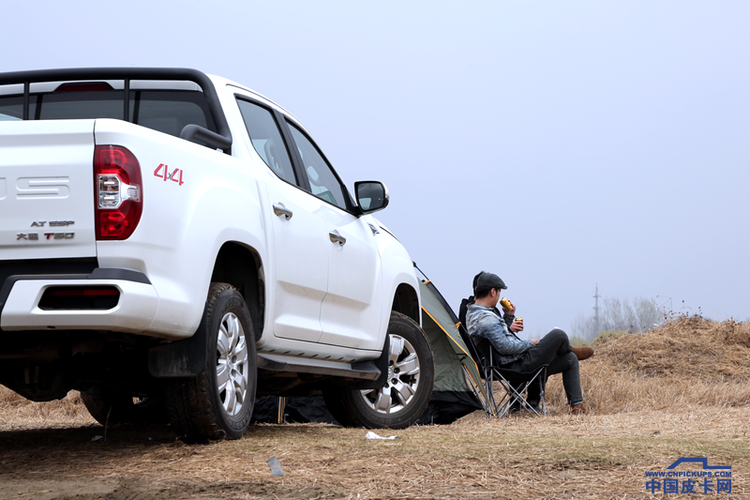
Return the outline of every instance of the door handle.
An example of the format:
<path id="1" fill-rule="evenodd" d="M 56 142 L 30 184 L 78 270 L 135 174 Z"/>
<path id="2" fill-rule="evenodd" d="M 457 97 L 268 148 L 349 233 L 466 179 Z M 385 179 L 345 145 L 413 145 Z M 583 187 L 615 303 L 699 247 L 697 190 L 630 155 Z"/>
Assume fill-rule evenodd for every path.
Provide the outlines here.
<path id="1" fill-rule="evenodd" d="M 335 231 L 329 232 L 329 237 L 331 242 L 339 244 L 339 246 L 343 246 L 346 242 L 346 238 L 342 236 L 341 235 L 337 230 L 333 230 Z"/>
<path id="2" fill-rule="evenodd" d="M 293 216 L 293 212 L 285 207 L 280 201 L 278 204 L 273 204 L 273 208 L 275 215 L 281 217 L 283 216 L 286 220 L 290 220 Z"/>

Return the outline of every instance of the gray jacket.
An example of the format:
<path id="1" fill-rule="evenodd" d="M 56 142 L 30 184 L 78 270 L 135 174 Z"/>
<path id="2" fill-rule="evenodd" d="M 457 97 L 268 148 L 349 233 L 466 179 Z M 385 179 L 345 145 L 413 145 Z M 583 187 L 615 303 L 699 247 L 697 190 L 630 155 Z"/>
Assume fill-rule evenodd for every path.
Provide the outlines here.
<path id="1" fill-rule="evenodd" d="M 490 308 L 482 305 L 470 304 L 467 309 L 466 324 L 469 335 L 487 338 L 491 343 L 499 355 L 496 364 L 501 365 L 511 363 L 520 358 L 522 354 L 531 348 L 534 344 L 529 340 L 523 340 L 517 337 L 508 327 L 505 321 Z"/>

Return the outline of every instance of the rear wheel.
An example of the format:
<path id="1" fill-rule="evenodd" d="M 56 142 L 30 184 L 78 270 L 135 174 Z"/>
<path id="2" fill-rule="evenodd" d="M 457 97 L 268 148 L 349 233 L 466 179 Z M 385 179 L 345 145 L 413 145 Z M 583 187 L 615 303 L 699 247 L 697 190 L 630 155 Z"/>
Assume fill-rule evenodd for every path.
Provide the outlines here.
<path id="1" fill-rule="evenodd" d="M 168 414 L 174 430 L 179 435 L 191 440 L 222 439 L 240 439 L 250 423 L 255 399 L 257 379 L 255 340 L 252 322 L 246 303 L 238 290 L 226 283 L 212 283 L 209 292 L 200 328 L 204 329 L 208 353 L 206 365 L 198 377 L 172 379 L 168 380 L 165 394 Z"/>
<path id="2" fill-rule="evenodd" d="M 434 383 L 434 364 L 432 351 L 428 339 L 420 327 L 410 318 L 400 313 L 392 312 L 388 330 L 390 344 L 388 362 L 388 377 L 385 385 L 378 389 L 352 390 L 336 387 L 330 388 L 323 393 L 330 412 L 343 426 L 398 429 L 408 427 L 419 419 L 429 403 Z"/>

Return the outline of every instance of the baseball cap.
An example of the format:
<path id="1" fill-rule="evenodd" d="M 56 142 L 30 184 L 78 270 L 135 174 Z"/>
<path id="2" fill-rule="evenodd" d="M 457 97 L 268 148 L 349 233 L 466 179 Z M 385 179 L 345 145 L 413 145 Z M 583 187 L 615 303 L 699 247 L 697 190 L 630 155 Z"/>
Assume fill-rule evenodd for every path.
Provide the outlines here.
<path id="1" fill-rule="evenodd" d="M 507 287 L 501 278 L 496 275 L 492 273 L 486 272 L 482 272 L 479 276 L 477 280 L 477 284 L 476 288 L 486 288 L 507 289 Z"/>

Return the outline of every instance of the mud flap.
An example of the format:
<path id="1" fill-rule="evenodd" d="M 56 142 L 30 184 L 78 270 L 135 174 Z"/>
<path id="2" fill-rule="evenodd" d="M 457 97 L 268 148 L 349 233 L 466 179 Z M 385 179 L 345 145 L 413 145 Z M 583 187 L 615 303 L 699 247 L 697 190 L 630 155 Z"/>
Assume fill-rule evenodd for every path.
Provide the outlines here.
<path id="1" fill-rule="evenodd" d="M 205 333 L 204 329 L 199 328 L 197 332 L 190 338 L 169 343 L 149 349 L 148 354 L 148 364 L 149 372 L 154 378 L 194 377 L 201 373 L 205 368 L 207 360 L 207 353 Z"/>

